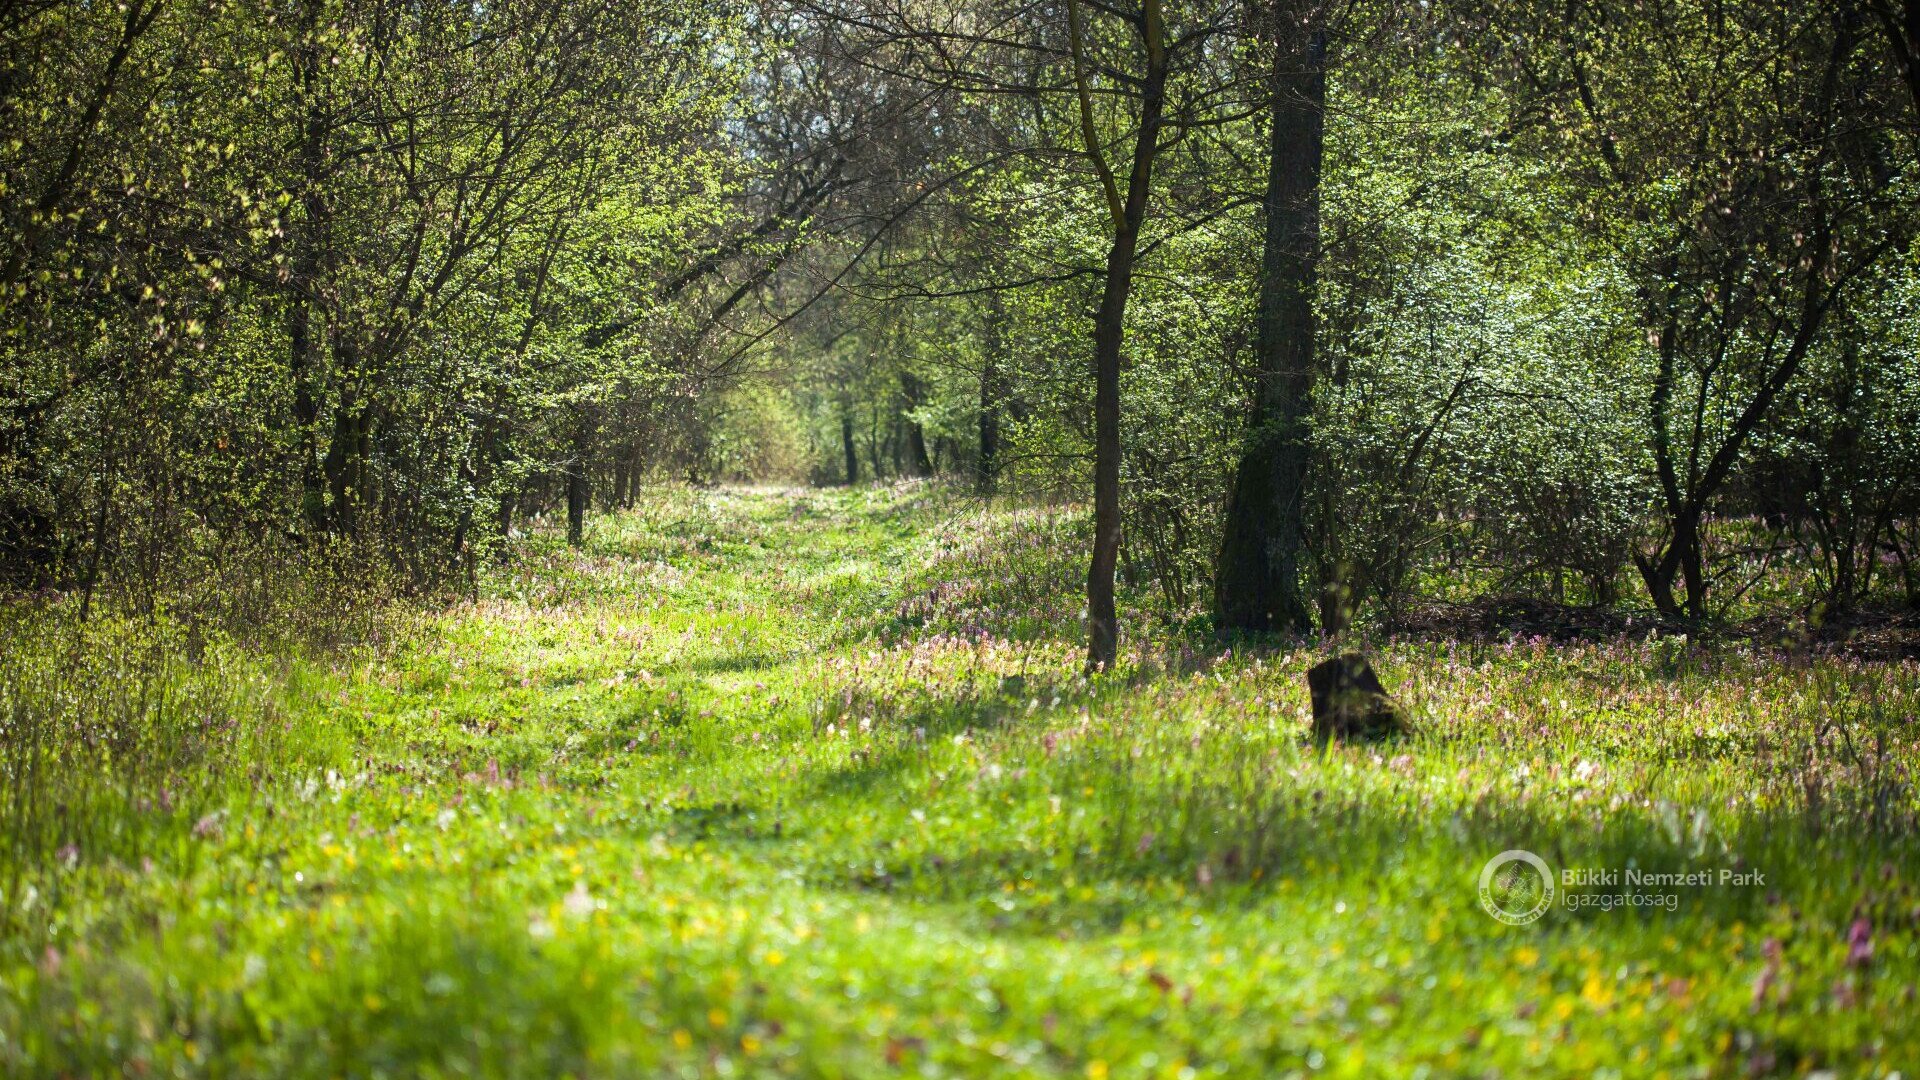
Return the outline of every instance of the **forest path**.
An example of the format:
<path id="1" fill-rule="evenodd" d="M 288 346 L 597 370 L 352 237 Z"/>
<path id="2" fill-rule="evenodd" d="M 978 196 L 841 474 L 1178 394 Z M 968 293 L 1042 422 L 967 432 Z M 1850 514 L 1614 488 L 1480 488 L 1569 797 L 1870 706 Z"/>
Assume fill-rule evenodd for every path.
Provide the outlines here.
<path id="1" fill-rule="evenodd" d="M 1785 745 L 1840 677 L 1880 679 L 1886 700 L 1914 700 L 1920 671 L 1779 665 L 1762 657 L 1659 673 L 1641 646 L 1386 648 L 1385 673 L 1425 726 L 1416 741 L 1318 751 L 1303 739 L 1306 650 L 1238 652 L 1162 631 L 1114 677 L 1081 676 L 1077 586 L 1083 522 L 1070 511 L 980 503 L 936 487 L 863 489 L 672 491 L 596 521 L 580 551 L 539 530 L 473 600 L 431 615 L 394 649 L 294 681 L 307 778 L 240 794 L 188 842 L 75 910 L 59 961 L 0 1004 L 7 1028 L 52 1032 L 61 1062 L 113 1073 L 140 1032 L 181 1032 L 148 1067 L 190 1075 L 1232 1076 L 1710 1072 L 1736 1046 L 1823 1066 L 1907 1031 L 1900 988 L 1920 979 L 1920 948 L 1906 923 L 1876 921 L 1872 969 L 1847 959 L 1860 904 L 1911 905 L 1920 853 L 1906 833 L 1809 829 L 1751 744 Z M 1518 928 L 1487 917 L 1474 884 L 1490 855 L 1522 845 L 1558 864 L 1686 868 L 1706 857 L 1765 872 L 1770 888 L 1694 890 L 1670 911 L 1556 911 Z M 1841 1009 L 1825 992 L 1752 1009 L 1769 939 L 1791 941 L 1796 984 L 1861 983 Z M 1823 813 L 1851 813 L 1836 779 Z"/>

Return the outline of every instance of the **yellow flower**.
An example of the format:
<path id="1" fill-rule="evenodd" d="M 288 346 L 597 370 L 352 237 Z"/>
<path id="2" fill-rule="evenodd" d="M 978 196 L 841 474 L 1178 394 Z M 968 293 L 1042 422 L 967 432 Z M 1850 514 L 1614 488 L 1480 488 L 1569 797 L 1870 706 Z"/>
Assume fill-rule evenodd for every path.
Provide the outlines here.
<path id="1" fill-rule="evenodd" d="M 1085 1072 L 1089 1080 L 1105 1080 L 1109 1073 L 1109 1068 L 1106 1062 L 1100 1059 L 1094 1059 L 1087 1064 Z"/>
<path id="2" fill-rule="evenodd" d="M 1581 997 L 1596 1009 L 1603 1009 L 1611 1005 L 1614 995 L 1611 987 L 1604 982 L 1597 973 L 1589 972 L 1582 989 Z"/>

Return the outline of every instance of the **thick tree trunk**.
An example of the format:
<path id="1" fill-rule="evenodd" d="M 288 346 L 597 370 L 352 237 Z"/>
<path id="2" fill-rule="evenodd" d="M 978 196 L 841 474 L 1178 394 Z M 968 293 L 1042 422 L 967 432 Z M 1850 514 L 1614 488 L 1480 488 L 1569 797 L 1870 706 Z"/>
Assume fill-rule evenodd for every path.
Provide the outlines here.
<path id="1" fill-rule="evenodd" d="M 1089 629 L 1088 668 L 1098 670 L 1110 667 L 1117 657 L 1118 636 L 1114 586 L 1114 573 L 1121 541 L 1119 470 L 1121 456 L 1119 379 L 1124 330 L 1124 315 L 1130 289 L 1138 233 L 1126 229 L 1115 236 L 1107 257 L 1105 290 L 1096 325 L 1094 365 L 1095 383 L 1095 426 L 1094 541 L 1087 582 Z"/>
<path id="2" fill-rule="evenodd" d="M 1253 413 L 1229 502 L 1215 578 L 1214 614 L 1220 630 L 1305 632 L 1312 620 L 1300 590 L 1300 563 L 1303 546 L 1303 493 L 1309 457 L 1310 400 L 1315 347 L 1314 302 L 1318 252 L 1319 186 L 1323 155 L 1324 35 L 1285 22 L 1273 67 L 1265 230 L 1257 341 L 1258 365 Z"/>
<path id="3" fill-rule="evenodd" d="M 903 416 L 906 437 L 905 444 L 908 456 L 908 463 L 916 476 L 931 476 L 934 470 L 927 446 L 924 430 L 911 416 Z M 923 387 L 918 378 L 910 373 L 903 372 L 901 376 L 902 393 L 909 411 L 918 409 L 923 402 Z"/>
<path id="4" fill-rule="evenodd" d="M 914 475 L 922 477 L 933 476 L 935 469 L 926 442 L 923 429 L 916 423 L 909 420 L 906 424 L 907 446 L 910 466 Z"/>
<path id="5" fill-rule="evenodd" d="M 859 480 L 859 460 L 855 438 L 853 418 L 850 411 L 843 409 L 841 417 L 841 437 L 844 460 L 844 470 L 845 484 L 849 486 L 857 484 Z"/>
<path id="6" fill-rule="evenodd" d="M 301 456 L 302 500 L 303 510 L 310 526 L 317 530 L 325 528 L 327 511 L 326 489 L 318 452 L 317 426 L 319 411 L 312 388 L 317 351 L 312 340 L 309 302 L 304 294 L 296 290 L 290 301 L 289 320 L 289 371 L 293 388 L 293 415 L 302 446 Z M 302 276 L 300 269 L 309 271 L 305 276 L 311 281 L 312 260 L 304 254 L 296 260 L 296 279 Z"/>
<path id="7" fill-rule="evenodd" d="M 328 486 L 327 520 L 330 529 L 337 534 L 348 535 L 358 532 L 369 486 L 366 463 L 371 446 L 371 405 L 362 399 L 358 388 L 350 384 L 342 388 L 341 399 L 335 410 L 331 438 L 321 467 Z M 355 356 L 351 351 L 335 346 L 335 369 L 345 373 L 355 370 Z"/>
<path id="8" fill-rule="evenodd" d="M 313 299 L 319 292 L 323 252 L 330 241 L 328 206 L 323 194 L 326 177 L 324 154 L 328 120 L 321 106 L 320 63 L 316 41 L 317 5 L 305 5 L 301 43 L 296 53 L 301 103 L 299 150 L 302 218 L 289 233 L 294 246 L 288 295 L 289 373 L 293 391 L 292 408 L 302 447 L 302 503 L 311 528 L 323 530 L 327 522 L 327 493 L 318 450 L 319 409 L 314 390 L 319 349 L 313 333 Z"/>

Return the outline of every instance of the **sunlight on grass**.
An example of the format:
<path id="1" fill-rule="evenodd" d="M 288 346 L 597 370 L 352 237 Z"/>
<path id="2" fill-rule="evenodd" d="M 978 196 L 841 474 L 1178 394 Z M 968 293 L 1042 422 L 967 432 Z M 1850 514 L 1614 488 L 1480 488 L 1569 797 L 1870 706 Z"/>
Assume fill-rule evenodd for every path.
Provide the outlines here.
<path id="1" fill-rule="evenodd" d="M 1413 712 L 1419 734 L 1401 743 L 1316 749 L 1306 738 L 1305 649 L 1236 649 L 1174 635 L 1132 640 L 1119 672 L 1084 678 L 1070 552 L 1084 524 L 1074 511 L 980 505 L 931 487 L 857 491 L 664 491 L 635 513 L 597 521 L 582 552 L 541 534 L 481 588 L 394 646 L 292 678 L 261 657 L 168 662 L 188 711 L 245 732 L 300 731 L 300 740 L 232 737 L 199 749 L 206 777 L 170 815 L 154 801 L 173 781 L 129 774 L 116 821 L 172 821 L 128 840 L 14 843 L 0 1050 L 8 1075 L 1109 1075 L 1789 1074 L 1824 1068 L 1875 1076 L 1920 1061 L 1916 1009 L 1916 666 L 1666 644 L 1378 642 L 1384 677 Z M 1557 869 L 1742 872 L 1754 883 L 1679 887 L 1672 907 L 1556 906 L 1537 922 L 1511 927 L 1480 909 L 1480 868 L 1509 848 L 1528 848 Z M 6 667 L 10 715 L 85 716 L 75 704 L 39 706 L 28 681 L 59 653 L 16 635 Z M 44 809 L 73 792 L 103 790 L 45 778 Z M 1565 897 L 1620 891 L 1563 884 Z"/>

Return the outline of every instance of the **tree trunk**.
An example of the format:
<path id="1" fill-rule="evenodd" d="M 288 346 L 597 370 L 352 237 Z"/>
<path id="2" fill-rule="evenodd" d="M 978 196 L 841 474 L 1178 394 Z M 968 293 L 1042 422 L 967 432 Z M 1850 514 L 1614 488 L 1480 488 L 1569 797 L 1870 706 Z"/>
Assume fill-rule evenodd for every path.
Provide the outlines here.
<path id="1" fill-rule="evenodd" d="M 289 375 L 293 390 L 292 408 L 302 448 L 302 503 L 308 522 L 317 531 L 325 528 L 327 520 L 327 494 L 318 451 L 318 406 L 314 391 L 319 350 L 313 334 L 312 298 L 319 295 L 323 251 L 330 242 L 328 205 L 322 189 L 326 179 L 324 148 L 328 119 L 321 108 L 320 62 L 316 40 L 317 4 L 305 5 L 301 42 L 296 54 L 301 103 L 299 150 L 302 219 L 288 233 L 294 249 L 288 286 Z"/>
<path id="2" fill-rule="evenodd" d="M 590 489 L 588 477 L 590 434 L 587 420 L 583 417 L 579 421 L 576 429 L 572 456 L 567 464 L 565 489 L 568 523 L 567 533 L 569 546 L 580 547 L 583 541 L 585 516 L 589 508 Z"/>
<path id="3" fill-rule="evenodd" d="M 845 483 L 849 486 L 857 485 L 859 479 L 859 460 L 855 438 L 853 418 L 849 408 L 843 408 L 841 419 L 841 438 L 844 457 Z"/>
<path id="4" fill-rule="evenodd" d="M 1258 366 L 1250 427 L 1233 484 L 1215 578 L 1214 614 L 1219 630 L 1306 632 L 1313 622 L 1300 591 L 1300 559 L 1303 546 L 1303 494 L 1307 468 L 1315 332 L 1313 302 L 1317 275 L 1319 188 L 1323 152 L 1324 34 L 1284 21 L 1272 76 L 1265 232 L 1257 341 Z"/>
<path id="5" fill-rule="evenodd" d="M 998 462 L 1000 448 L 1000 410 L 1003 393 L 999 363 L 1003 340 L 1004 311 L 998 292 L 989 292 L 985 347 L 979 387 L 979 415 L 978 426 L 979 450 L 976 465 L 976 487 L 983 494 L 992 494 L 997 484 Z"/>
<path id="6" fill-rule="evenodd" d="M 366 460 L 371 447 L 371 404 L 362 399 L 361 389 L 349 382 L 342 389 L 339 402 L 335 409 L 332 435 L 321 467 L 328 486 L 329 503 L 326 514 L 330 529 L 337 534 L 348 535 L 357 532 L 361 524 L 360 511 L 365 508 L 368 485 Z M 353 350 L 335 344 L 335 369 L 343 373 L 356 371 L 357 359 Z"/>
<path id="7" fill-rule="evenodd" d="M 1078 21 L 1078 4 L 1068 1 L 1085 150 L 1100 174 L 1114 228 L 1106 263 L 1102 300 L 1096 317 L 1094 359 L 1094 538 L 1086 585 L 1089 632 L 1087 667 L 1091 672 L 1109 669 L 1118 657 L 1118 631 L 1113 578 L 1121 541 L 1120 485 L 1121 441 L 1120 377 L 1126 308 L 1131 288 L 1140 229 L 1146 217 L 1162 119 L 1168 63 L 1161 9 L 1157 0 L 1145 0 L 1140 26 L 1148 63 L 1141 84 L 1141 108 L 1123 200 L 1107 166 L 1095 128 Z"/>
<path id="8" fill-rule="evenodd" d="M 1110 667 L 1117 657 L 1118 635 L 1114 588 L 1114 573 L 1121 540 L 1119 469 L 1121 456 L 1119 375 L 1124 332 L 1124 314 L 1130 288 L 1137 238 L 1137 232 L 1125 229 L 1114 237 L 1106 262 L 1106 283 L 1096 327 L 1094 364 L 1095 384 L 1095 535 L 1087 582 L 1089 629 L 1088 667 L 1097 671 Z"/>
<path id="9" fill-rule="evenodd" d="M 89 617 L 92 601 L 104 558 L 107 541 L 107 530 L 113 492 L 115 460 L 113 443 L 110 438 L 99 484 L 98 502 L 92 528 L 92 540 L 82 588 L 82 600 L 78 615 L 79 621 L 86 622 Z"/>
<path id="10" fill-rule="evenodd" d="M 582 546 L 585 518 L 588 507 L 589 491 L 584 462 L 576 458 L 569 462 L 566 480 L 566 494 L 568 525 L 567 530 L 568 544 L 573 547 Z"/>
<path id="11" fill-rule="evenodd" d="M 630 433 L 623 451 L 623 460 L 627 462 L 626 483 L 619 493 L 620 508 L 630 510 L 636 505 L 646 470 L 646 461 L 643 455 L 641 439 Z M 645 422 L 641 421 L 641 430 L 645 431 Z"/>
<path id="12" fill-rule="evenodd" d="M 908 463 L 916 476 L 926 477 L 932 475 L 934 471 L 928 450 L 924 431 L 920 424 L 909 415 L 902 418 L 905 428 Z M 902 392 L 909 410 L 917 410 L 923 402 L 923 387 L 918 378 L 910 373 L 903 372 L 901 376 Z"/>

